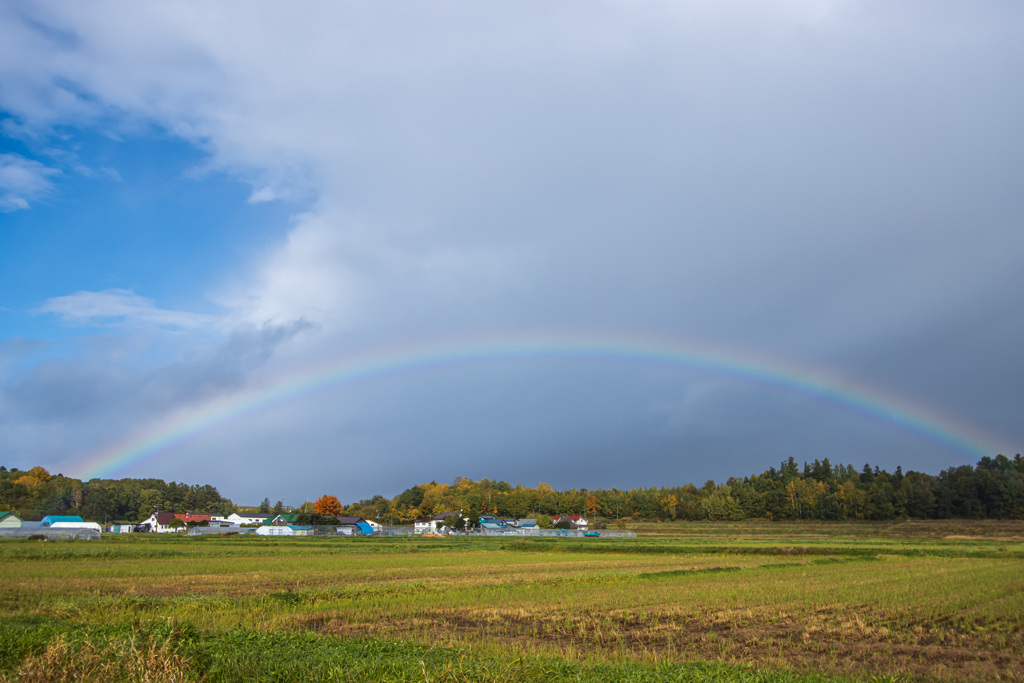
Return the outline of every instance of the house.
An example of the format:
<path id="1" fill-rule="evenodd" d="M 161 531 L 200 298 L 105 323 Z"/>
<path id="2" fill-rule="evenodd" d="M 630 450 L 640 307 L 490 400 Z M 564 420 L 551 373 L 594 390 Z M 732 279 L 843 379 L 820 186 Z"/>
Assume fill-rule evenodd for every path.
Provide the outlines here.
<path id="1" fill-rule="evenodd" d="M 213 521 L 213 515 L 208 513 L 193 513 L 189 512 L 187 513 L 174 513 L 177 518 L 182 520 L 186 525 L 195 524 L 202 522 L 207 522 L 208 524 Z"/>
<path id="2" fill-rule="evenodd" d="M 161 513 L 155 513 L 146 520 L 140 523 L 139 526 L 148 526 L 150 532 L 161 533 L 165 533 L 186 530 L 189 524 L 197 524 L 204 521 L 210 524 L 213 515 L 204 513 L 175 513 L 163 512 Z M 171 525 L 176 518 L 182 522 L 181 527 L 175 527 Z"/>
<path id="3" fill-rule="evenodd" d="M 301 513 L 282 513 L 277 515 L 270 515 L 260 523 L 263 525 L 268 526 L 284 526 L 296 524 Z"/>
<path id="4" fill-rule="evenodd" d="M 489 516 L 480 517 L 479 526 L 486 531 L 499 531 L 506 528 L 506 521 Z"/>
<path id="5" fill-rule="evenodd" d="M 263 524 L 267 519 L 276 516 L 270 513 L 247 513 L 243 514 L 233 513 L 225 518 L 228 521 L 238 525 L 251 524 Z"/>
<path id="6" fill-rule="evenodd" d="M 560 515 L 552 517 L 552 524 L 555 525 L 564 520 L 568 521 L 571 529 L 578 529 L 585 530 L 589 528 L 589 521 L 578 515 Z"/>
<path id="7" fill-rule="evenodd" d="M 173 513 L 164 512 L 162 513 L 155 513 L 139 524 L 139 527 L 145 527 L 149 532 L 156 533 L 167 533 L 185 529 L 184 524 L 179 528 L 172 527 L 171 524 L 176 518 Z"/>
<path id="8" fill-rule="evenodd" d="M 453 516 L 459 517 L 461 513 L 451 512 L 446 512 L 438 515 L 427 517 L 423 517 L 414 521 L 414 534 L 435 533 L 443 529 L 443 522 L 446 517 Z M 468 521 L 464 516 L 463 521 Z"/>
<path id="9" fill-rule="evenodd" d="M 536 519 L 520 519 L 516 521 L 516 527 L 523 529 L 537 529 L 537 523 Z"/>
<path id="10" fill-rule="evenodd" d="M 0 528 L 21 528 L 23 520 L 12 511 L 0 512 Z"/>

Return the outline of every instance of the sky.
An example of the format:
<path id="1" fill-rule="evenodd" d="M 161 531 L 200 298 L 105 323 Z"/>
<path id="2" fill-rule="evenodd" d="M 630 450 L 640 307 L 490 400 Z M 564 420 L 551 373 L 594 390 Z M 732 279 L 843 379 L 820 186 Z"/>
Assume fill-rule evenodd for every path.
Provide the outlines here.
<path id="1" fill-rule="evenodd" d="M 1024 4 L 1009 0 L 907 2 L 819 0 L 389 2 L 108 2 L 0 2 L 0 464 L 88 478 L 150 477 L 215 486 L 238 504 L 280 499 L 291 506 L 330 493 L 347 502 L 461 476 L 567 488 L 670 486 L 758 474 L 789 458 L 932 472 L 1022 450 L 1024 442 L 1024 41 Z"/>

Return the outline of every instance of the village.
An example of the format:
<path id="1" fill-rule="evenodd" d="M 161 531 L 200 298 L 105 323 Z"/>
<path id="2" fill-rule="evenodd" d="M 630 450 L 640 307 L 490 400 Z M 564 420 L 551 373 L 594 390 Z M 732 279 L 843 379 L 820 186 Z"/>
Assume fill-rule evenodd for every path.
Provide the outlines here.
<path id="1" fill-rule="evenodd" d="M 461 512 L 448 512 L 416 519 L 411 526 L 385 526 L 375 520 L 345 516 L 332 518 L 331 524 L 300 524 L 301 513 L 235 513 L 225 516 L 212 513 L 192 513 L 154 512 L 149 518 L 133 524 L 118 523 L 103 527 L 98 523 L 86 521 L 81 516 L 51 515 L 39 521 L 25 521 L 13 512 L 0 512 L 0 537 L 16 537 L 83 540 L 98 539 L 101 533 L 127 534 L 156 533 L 160 534 L 175 533 L 196 536 L 212 534 L 250 534 L 260 536 L 426 536 L 467 535 L 572 536 L 626 535 L 635 536 L 632 532 L 591 530 L 588 520 L 579 515 L 560 515 L 551 517 L 551 528 L 541 528 L 535 519 L 514 519 L 489 516 L 472 519 Z"/>

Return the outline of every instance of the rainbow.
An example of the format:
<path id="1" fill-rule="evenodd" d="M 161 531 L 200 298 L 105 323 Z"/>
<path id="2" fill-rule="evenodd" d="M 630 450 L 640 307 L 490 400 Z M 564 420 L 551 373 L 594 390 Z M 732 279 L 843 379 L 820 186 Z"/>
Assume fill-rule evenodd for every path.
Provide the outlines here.
<path id="1" fill-rule="evenodd" d="M 193 436 L 240 417 L 315 392 L 363 380 L 373 380 L 425 368 L 528 359 L 578 359 L 605 362 L 617 361 L 694 369 L 735 378 L 823 402 L 907 432 L 972 460 L 999 452 L 992 442 L 970 429 L 890 395 L 820 371 L 727 351 L 705 345 L 605 334 L 570 335 L 524 334 L 489 338 L 435 342 L 352 355 L 335 362 L 299 370 L 277 380 L 208 402 L 199 407 L 178 413 L 121 442 L 93 454 L 72 467 L 82 479 L 113 477 L 130 467 L 156 457 Z"/>

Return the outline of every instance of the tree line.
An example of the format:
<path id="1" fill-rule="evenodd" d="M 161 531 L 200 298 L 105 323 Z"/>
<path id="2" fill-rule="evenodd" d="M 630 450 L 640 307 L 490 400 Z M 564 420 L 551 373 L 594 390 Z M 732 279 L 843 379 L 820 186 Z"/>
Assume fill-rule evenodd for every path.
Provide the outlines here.
<path id="1" fill-rule="evenodd" d="M 383 524 L 407 524 L 421 517 L 461 511 L 468 519 L 486 515 L 519 518 L 576 514 L 609 520 L 871 520 L 968 518 L 981 519 L 1024 519 L 1024 461 L 1019 454 L 1012 459 L 1002 455 L 982 458 L 975 466 L 953 467 L 934 475 L 897 468 L 892 472 L 872 466 L 832 465 L 827 458 L 800 465 L 792 458 L 759 474 L 696 485 L 621 489 L 555 489 L 544 481 L 532 488 L 484 478 L 477 482 L 460 476 L 450 483 L 431 482 L 412 486 L 391 499 L 380 495 L 329 509 L 308 501 L 299 510 L 311 516 L 353 516 L 376 520 Z M 210 485 L 194 485 L 151 479 L 91 480 L 85 483 L 35 466 L 26 472 L 0 466 L 0 509 L 12 509 L 24 519 L 38 519 L 47 514 L 74 514 L 98 522 L 139 521 L 156 512 L 209 512 L 227 515 L 238 508 Z M 260 507 L 268 510 L 269 498 Z M 279 501 L 273 511 L 284 509 Z"/>
<path id="2" fill-rule="evenodd" d="M 174 482 L 167 483 L 159 479 L 122 479 L 118 480 L 94 479 L 85 482 L 59 474 L 52 475 L 42 467 L 33 467 L 26 471 L 0 466 L 0 509 L 14 510 L 24 520 L 37 520 L 47 515 L 78 515 L 88 520 L 102 523 L 113 522 L 136 522 L 147 518 L 155 512 L 194 512 L 230 514 L 237 508 L 229 499 L 222 497 L 216 488 L 210 485 L 192 485 Z"/>
<path id="3" fill-rule="evenodd" d="M 860 470 L 851 465 L 832 465 L 827 458 L 800 465 L 792 458 L 762 473 L 719 483 L 709 481 L 699 488 L 692 484 L 656 488 L 556 490 L 543 481 L 533 488 L 485 479 L 477 481 L 459 477 L 450 484 L 433 482 L 413 486 L 390 500 L 380 495 L 348 505 L 344 514 L 404 524 L 421 517 L 461 511 L 468 516 L 482 514 L 516 518 L 576 514 L 610 520 L 840 520 L 943 519 L 952 518 L 1024 519 L 1024 461 L 1018 453 L 1012 460 L 1002 455 L 982 458 L 975 466 L 954 467 L 933 475 L 896 468 L 894 473 L 865 464 Z"/>

